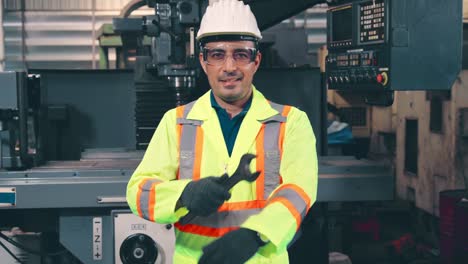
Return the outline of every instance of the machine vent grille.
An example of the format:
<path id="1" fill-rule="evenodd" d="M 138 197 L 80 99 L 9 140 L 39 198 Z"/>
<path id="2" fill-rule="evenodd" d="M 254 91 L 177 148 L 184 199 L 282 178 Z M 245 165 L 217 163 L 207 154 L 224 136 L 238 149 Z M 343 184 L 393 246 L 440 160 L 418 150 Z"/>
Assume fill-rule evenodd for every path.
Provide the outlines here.
<path id="1" fill-rule="evenodd" d="M 341 109 L 340 107 L 340 112 L 343 117 L 343 121 L 348 123 L 350 126 L 355 127 L 363 127 L 367 125 L 367 108 L 365 107 L 342 107 Z"/>
<path id="2" fill-rule="evenodd" d="M 136 126 L 136 133 L 137 149 L 146 149 L 156 128 L 157 127 L 165 112 L 172 108 L 174 108 L 176 104 L 173 93 L 170 92 L 166 81 L 160 80 L 161 81 L 145 82 L 135 82 L 136 94 L 135 116 Z"/>

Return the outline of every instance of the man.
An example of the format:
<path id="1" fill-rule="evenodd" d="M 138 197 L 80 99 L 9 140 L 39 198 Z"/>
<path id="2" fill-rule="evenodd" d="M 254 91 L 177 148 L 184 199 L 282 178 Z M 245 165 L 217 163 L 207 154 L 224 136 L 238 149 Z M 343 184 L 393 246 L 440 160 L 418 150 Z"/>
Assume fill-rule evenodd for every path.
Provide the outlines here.
<path id="1" fill-rule="evenodd" d="M 128 183 L 127 200 L 134 213 L 151 221 L 162 223 L 174 223 L 176 232 L 176 247 L 173 260 L 175 264 L 205 263 L 288 263 L 287 247 L 316 198 L 317 180 L 317 161 L 314 134 L 306 114 L 296 108 L 269 102 L 252 84 L 252 79 L 260 64 L 261 56 L 257 48 L 261 35 L 255 18 L 248 5 L 236 0 L 221 0 L 210 5 L 203 17 L 197 37 L 201 49 L 199 57 L 203 70 L 207 74 L 211 90 L 194 102 L 168 111 L 158 126 L 142 161 Z M 222 182 L 237 169 L 241 156 L 247 152 L 257 155 L 251 165 L 251 171 L 262 171 L 256 182 L 240 182 L 229 191 L 223 187 Z M 177 222 L 189 212 L 197 216 L 185 226 Z"/>

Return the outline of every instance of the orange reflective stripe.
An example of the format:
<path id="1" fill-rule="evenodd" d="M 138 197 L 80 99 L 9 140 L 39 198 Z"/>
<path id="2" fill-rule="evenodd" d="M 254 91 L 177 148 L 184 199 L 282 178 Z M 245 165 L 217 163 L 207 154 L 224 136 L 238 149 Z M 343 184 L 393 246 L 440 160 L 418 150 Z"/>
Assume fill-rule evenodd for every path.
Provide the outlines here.
<path id="1" fill-rule="evenodd" d="M 286 123 L 284 121 L 280 126 L 280 132 L 278 140 L 278 144 L 280 151 L 280 158 L 282 157 L 283 149 L 283 143 L 285 132 L 285 127 Z M 282 115 L 283 117 L 287 117 L 289 113 L 290 109 L 291 111 L 291 106 L 285 105 L 283 109 Z"/>
<path id="2" fill-rule="evenodd" d="M 231 231 L 238 229 L 240 225 L 244 220 L 243 219 L 242 213 L 248 213 L 247 218 L 251 215 L 256 214 L 263 208 L 265 207 L 266 201 L 262 200 L 255 200 L 253 201 L 237 202 L 227 203 L 223 204 L 218 210 L 218 215 L 211 215 L 212 219 L 205 218 L 204 220 L 197 223 L 197 218 L 194 219 L 194 223 L 182 226 L 178 223 L 175 223 L 175 227 L 180 231 L 203 236 L 219 237 Z M 213 227 L 213 224 L 222 226 L 217 227 Z M 226 216 L 230 216 L 230 220 L 226 218 Z M 226 220 L 231 223 L 227 225 Z"/>
<path id="3" fill-rule="evenodd" d="M 154 212 L 156 200 L 156 192 L 155 190 L 157 185 L 161 183 L 162 182 L 157 182 L 152 185 L 150 192 L 148 208 L 149 216 L 149 220 L 153 222 L 155 221 L 155 217 Z"/>
<path id="4" fill-rule="evenodd" d="M 265 179 L 264 166 L 264 161 L 265 157 L 264 150 L 264 142 L 265 124 L 262 124 L 262 126 L 257 137 L 256 142 L 256 170 L 261 172 L 259 176 L 256 181 L 256 198 L 260 200 L 264 200 L 264 183 Z"/>
<path id="5" fill-rule="evenodd" d="M 287 117 L 289 113 L 290 109 L 291 111 L 291 106 L 289 105 L 285 105 L 282 113 L 282 116 Z"/>
<path id="6" fill-rule="evenodd" d="M 184 112 L 184 106 L 180 106 L 176 108 L 176 118 L 183 118 Z M 179 143 L 180 143 L 181 133 L 182 128 L 182 124 L 178 124 L 177 127 L 177 138 Z"/>
<path id="7" fill-rule="evenodd" d="M 311 201 L 309 197 L 302 188 L 294 184 L 289 184 L 291 183 L 283 185 L 274 193 L 280 192 L 278 191 L 288 188 L 293 189 L 304 201 L 307 205 L 307 208 L 310 208 L 310 205 Z"/>
<path id="8" fill-rule="evenodd" d="M 180 106 L 176 107 L 176 114 L 177 118 L 183 118 L 184 114 L 184 111 L 185 105 Z"/>
<path id="9" fill-rule="evenodd" d="M 264 208 L 266 204 L 266 200 L 252 200 L 254 201 L 236 202 L 232 202 L 224 203 L 218 210 L 219 212 L 226 211 L 240 210 L 249 209 Z"/>
<path id="10" fill-rule="evenodd" d="M 195 156 L 193 172 L 193 180 L 197 180 L 200 178 L 201 164 L 203 148 L 203 139 L 204 135 L 203 130 L 201 126 L 197 126 L 195 152 Z"/>
<path id="11" fill-rule="evenodd" d="M 179 230 L 179 231 L 194 234 L 203 236 L 216 237 L 220 237 L 229 232 L 239 229 L 239 227 L 232 227 L 218 228 L 206 227 L 197 225 L 189 224 L 181 226 L 178 222 L 173 225 Z"/>
<path id="12" fill-rule="evenodd" d="M 182 124 L 178 124 L 177 127 L 177 140 L 179 147 L 178 152 L 179 150 L 178 156 L 180 159 L 180 145 L 182 129 Z M 181 105 L 183 106 L 178 106 L 176 109 L 176 118 L 183 118 L 185 105 Z M 180 179 L 180 170 L 179 168 L 177 169 L 176 178 L 177 180 Z"/>
<path id="13" fill-rule="evenodd" d="M 287 199 L 282 197 L 276 197 L 269 201 L 269 203 L 279 202 L 283 204 L 291 213 L 294 217 L 296 221 L 297 225 L 296 230 L 298 229 L 301 223 L 302 219 L 301 215 L 297 210 L 293 204 Z"/>
<path id="14" fill-rule="evenodd" d="M 150 220 L 150 221 L 154 221 L 155 218 L 154 213 L 154 209 L 156 202 L 156 194 L 155 189 L 157 185 L 162 182 L 155 178 L 145 178 L 140 182 L 137 194 L 136 204 L 138 215 L 143 218 Z M 145 193 L 145 197 L 142 197 L 144 192 L 148 192 L 148 187 L 144 187 L 148 182 L 152 182 L 149 190 L 149 194 Z M 143 208 L 148 209 L 148 216 L 143 212 Z"/>

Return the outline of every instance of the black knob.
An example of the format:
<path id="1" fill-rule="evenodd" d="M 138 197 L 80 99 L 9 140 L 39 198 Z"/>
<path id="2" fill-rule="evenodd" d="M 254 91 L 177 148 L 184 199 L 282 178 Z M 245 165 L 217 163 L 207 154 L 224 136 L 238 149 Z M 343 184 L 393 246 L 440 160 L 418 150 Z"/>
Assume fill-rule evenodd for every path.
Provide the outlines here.
<path id="1" fill-rule="evenodd" d="M 152 238 L 144 234 L 134 234 L 126 238 L 122 244 L 120 248 L 120 254 L 121 261 L 125 264 L 142 264 L 155 263 L 158 256 L 158 250 L 156 244 Z"/>
<path id="2" fill-rule="evenodd" d="M 357 73 L 356 78 L 356 82 L 358 83 L 362 83 L 364 81 L 364 77 L 361 73 Z"/>

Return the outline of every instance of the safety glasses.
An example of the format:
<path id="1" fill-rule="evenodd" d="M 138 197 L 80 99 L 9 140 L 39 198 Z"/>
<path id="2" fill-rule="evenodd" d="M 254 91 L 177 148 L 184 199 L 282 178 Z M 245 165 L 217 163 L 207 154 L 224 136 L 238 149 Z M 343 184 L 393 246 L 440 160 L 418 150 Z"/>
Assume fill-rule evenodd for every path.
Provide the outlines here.
<path id="1" fill-rule="evenodd" d="M 232 58 L 238 66 L 244 66 L 254 61 L 257 54 L 257 49 L 250 47 L 233 47 L 229 48 L 225 45 L 219 45 L 221 46 L 207 47 L 202 47 L 203 58 L 206 63 L 210 65 L 216 66 L 220 66 L 224 64 L 227 58 L 231 56 Z"/>

